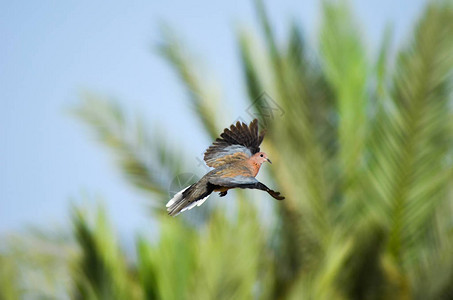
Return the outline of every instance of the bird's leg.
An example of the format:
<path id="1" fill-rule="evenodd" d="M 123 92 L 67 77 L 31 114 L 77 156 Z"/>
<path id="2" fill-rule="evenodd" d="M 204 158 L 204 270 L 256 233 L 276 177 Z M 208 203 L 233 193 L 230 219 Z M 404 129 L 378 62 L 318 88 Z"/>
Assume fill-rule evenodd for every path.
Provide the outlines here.
<path id="1" fill-rule="evenodd" d="M 221 197 L 225 197 L 223 196 L 227 195 L 227 191 L 223 191 L 219 193 L 220 198 Z"/>

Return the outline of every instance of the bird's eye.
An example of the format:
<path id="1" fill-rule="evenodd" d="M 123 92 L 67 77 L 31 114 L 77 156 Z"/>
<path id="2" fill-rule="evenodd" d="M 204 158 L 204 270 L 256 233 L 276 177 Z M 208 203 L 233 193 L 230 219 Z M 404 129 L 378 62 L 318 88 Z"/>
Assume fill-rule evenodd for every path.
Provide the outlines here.
<path id="1" fill-rule="evenodd" d="M 263 157 L 263 154 L 261 154 L 260 157 Z"/>

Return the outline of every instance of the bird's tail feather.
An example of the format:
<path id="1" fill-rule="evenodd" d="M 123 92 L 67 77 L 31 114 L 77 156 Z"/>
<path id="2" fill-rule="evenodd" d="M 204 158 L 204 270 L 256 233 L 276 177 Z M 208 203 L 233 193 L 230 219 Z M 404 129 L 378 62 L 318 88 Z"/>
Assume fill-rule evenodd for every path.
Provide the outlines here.
<path id="1" fill-rule="evenodd" d="M 168 201 L 166 205 L 167 209 L 168 208 L 172 206 L 176 203 L 180 202 L 184 197 L 183 196 L 183 192 L 187 190 L 187 189 L 191 187 L 192 186 L 187 186 L 189 187 L 186 187 L 182 190 L 176 193 L 173 198 Z"/>
<path id="2" fill-rule="evenodd" d="M 190 194 L 191 190 L 196 184 L 187 187 L 175 194 L 173 198 L 169 200 L 166 205 L 169 215 L 175 216 L 184 211 L 189 210 L 196 206 L 199 206 L 205 202 L 209 196 L 209 194 L 202 198 L 197 200 L 188 199 Z"/>

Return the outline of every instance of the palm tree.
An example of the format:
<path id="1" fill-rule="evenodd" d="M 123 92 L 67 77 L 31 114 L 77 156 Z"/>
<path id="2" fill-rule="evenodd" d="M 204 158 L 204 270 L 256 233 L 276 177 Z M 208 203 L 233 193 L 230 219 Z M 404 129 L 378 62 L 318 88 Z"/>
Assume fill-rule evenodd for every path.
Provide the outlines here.
<path id="1" fill-rule="evenodd" d="M 451 183 L 453 173 L 452 130 L 453 6 L 449 1 L 433 1 L 428 3 L 413 32 L 411 40 L 395 55 L 390 50 L 391 35 L 387 31 L 376 59 L 370 59 L 348 7 L 341 3 L 326 1 L 323 5 L 323 21 L 316 47 L 307 43 L 298 24 L 290 25 L 288 42 L 277 44 L 263 4 L 257 0 L 256 9 L 262 33 L 262 44 L 245 32 L 238 33 L 238 41 L 251 114 L 258 116 L 268 133 L 263 146 L 275 162 L 267 175 L 287 198 L 283 201 L 262 206 L 255 201 L 256 193 L 238 192 L 227 213 L 218 205 L 211 205 L 175 218 L 168 217 L 164 209 L 172 179 L 190 168 L 183 163 L 184 155 L 168 145 L 163 136 L 149 134 L 143 121 L 126 119 L 122 108 L 113 102 L 96 96 L 87 97 L 76 109 L 77 114 L 90 125 L 103 143 L 115 153 L 122 171 L 130 183 L 149 194 L 153 217 L 159 222 L 160 233 L 156 243 L 142 236 L 137 238 L 137 263 L 127 261 L 101 211 L 92 225 L 78 208 L 74 214 L 74 228 L 79 251 L 72 261 L 72 298 L 110 299 L 453 299 L 453 238 Z M 209 137 L 214 138 L 226 124 L 219 124 L 216 112 L 223 101 L 211 102 L 216 97 L 201 79 L 205 75 L 200 73 L 174 34 L 166 31 L 159 49 L 174 69 L 187 89 L 190 103 Z"/>

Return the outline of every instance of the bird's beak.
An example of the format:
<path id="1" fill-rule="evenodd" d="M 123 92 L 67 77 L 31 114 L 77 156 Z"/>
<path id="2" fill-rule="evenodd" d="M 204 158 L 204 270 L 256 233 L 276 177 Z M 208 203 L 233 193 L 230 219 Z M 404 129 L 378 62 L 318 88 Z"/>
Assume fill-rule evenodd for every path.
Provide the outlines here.
<path id="1" fill-rule="evenodd" d="M 271 164 L 272 164 L 271 160 L 268 158 L 267 157 L 267 161 Z"/>

